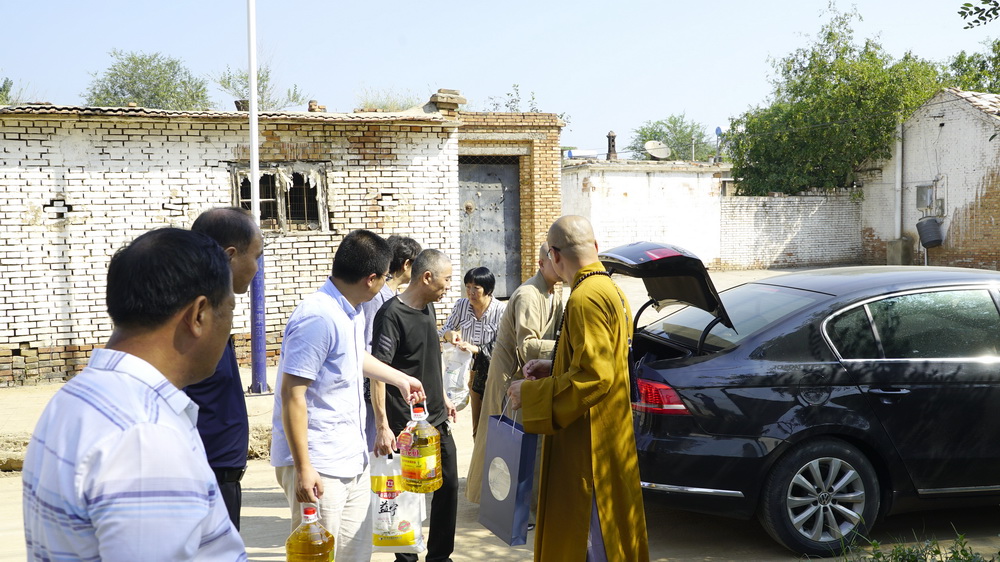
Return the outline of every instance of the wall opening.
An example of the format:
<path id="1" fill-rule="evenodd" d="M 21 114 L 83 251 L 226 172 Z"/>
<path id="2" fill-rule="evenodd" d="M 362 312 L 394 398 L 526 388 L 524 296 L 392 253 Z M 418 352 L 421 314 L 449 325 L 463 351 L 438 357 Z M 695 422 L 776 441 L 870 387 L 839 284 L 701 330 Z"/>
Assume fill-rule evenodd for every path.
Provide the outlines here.
<path id="1" fill-rule="evenodd" d="M 260 193 L 261 229 L 286 232 L 293 231 L 307 231 L 328 230 L 328 223 L 324 201 L 322 195 L 324 187 L 322 165 L 295 163 L 284 165 L 278 165 L 265 169 L 261 169 L 258 187 Z M 237 185 L 235 204 L 249 210 L 252 204 L 252 195 L 249 170 L 241 166 L 233 170 L 234 181 Z"/>

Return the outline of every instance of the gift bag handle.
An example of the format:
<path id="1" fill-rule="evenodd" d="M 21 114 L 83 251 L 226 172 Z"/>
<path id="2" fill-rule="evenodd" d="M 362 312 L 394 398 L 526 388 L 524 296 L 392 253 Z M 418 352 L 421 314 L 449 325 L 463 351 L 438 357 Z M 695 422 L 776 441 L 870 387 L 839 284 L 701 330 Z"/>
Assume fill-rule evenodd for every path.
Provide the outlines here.
<path id="1" fill-rule="evenodd" d="M 501 413 L 501 417 L 506 416 L 509 400 L 508 401 L 505 394 L 503 401 L 503 404 Z M 513 410 L 510 416 L 507 416 L 513 421 L 511 422 L 516 422 L 516 417 L 520 410 Z M 512 435 L 515 431 L 515 427 L 512 423 L 510 427 Z"/>

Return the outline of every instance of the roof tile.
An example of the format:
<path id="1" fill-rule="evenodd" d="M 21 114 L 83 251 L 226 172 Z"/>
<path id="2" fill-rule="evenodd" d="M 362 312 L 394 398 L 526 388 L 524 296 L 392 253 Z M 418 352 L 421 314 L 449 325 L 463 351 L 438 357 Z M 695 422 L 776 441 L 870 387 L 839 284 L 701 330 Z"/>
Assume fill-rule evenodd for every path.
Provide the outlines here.
<path id="1" fill-rule="evenodd" d="M 228 120 L 238 119 L 243 120 L 248 119 L 248 112 L 207 110 L 200 111 L 155 109 L 139 107 L 93 107 L 43 104 L 0 106 L 0 115 L 57 115 L 147 117 L 168 117 L 223 119 Z M 283 120 L 337 122 L 403 122 L 444 123 L 450 120 L 440 113 L 383 112 L 353 113 L 300 112 L 280 111 L 262 111 L 257 113 L 260 120 Z"/>
<path id="2" fill-rule="evenodd" d="M 968 102 L 976 108 L 991 115 L 1000 115 L 1000 94 L 986 93 L 961 90 L 953 87 L 950 87 L 945 90 Z"/>

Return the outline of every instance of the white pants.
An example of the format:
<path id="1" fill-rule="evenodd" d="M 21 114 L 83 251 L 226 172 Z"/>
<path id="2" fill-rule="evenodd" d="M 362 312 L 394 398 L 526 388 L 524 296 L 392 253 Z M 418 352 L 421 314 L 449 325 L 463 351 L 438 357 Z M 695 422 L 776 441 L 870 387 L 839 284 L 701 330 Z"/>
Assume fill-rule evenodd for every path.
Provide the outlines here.
<path id="1" fill-rule="evenodd" d="M 335 538 L 335 559 L 339 562 L 370 561 L 372 554 L 372 546 L 373 522 L 370 509 L 371 491 L 370 471 L 367 465 L 364 472 L 352 478 L 336 478 L 321 474 L 324 492 L 319 503 L 320 522 Z M 301 524 L 301 505 L 296 498 L 295 468 L 291 466 L 275 468 L 278 483 L 284 491 L 292 513 L 292 531 Z"/>

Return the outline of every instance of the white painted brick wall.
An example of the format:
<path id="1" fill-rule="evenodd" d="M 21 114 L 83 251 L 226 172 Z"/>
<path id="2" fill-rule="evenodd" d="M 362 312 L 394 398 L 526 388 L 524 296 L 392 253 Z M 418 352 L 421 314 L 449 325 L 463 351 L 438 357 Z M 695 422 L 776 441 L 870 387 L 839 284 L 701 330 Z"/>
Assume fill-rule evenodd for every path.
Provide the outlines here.
<path id="1" fill-rule="evenodd" d="M 694 253 L 707 263 L 720 257 L 720 240 L 718 228 L 708 228 L 719 223 L 721 184 L 715 174 L 720 172 L 719 167 L 657 166 L 642 162 L 635 165 L 611 163 L 572 169 L 563 175 L 563 214 L 577 214 L 591 218 L 600 247 L 608 249 L 639 240 L 645 240 L 678 245 Z"/>
<path id="2" fill-rule="evenodd" d="M 860 203 L 847 193 L 828 196 L 763 197 L 727 197 L 722 200 L 722 213 L 721 230 L 723 242 L 720 266 L 726 268 L 756 268 L 817 266 L 860 263 L 861 247 L 860 218 Z"/>
<path id="3" fill-rule="evenodd" d="M 969 215 L 958 212 L 973 204 L 984 192 L 988 182 L 994 181 L 989 176 L 1000 158 L 1000 140 L 995 137 L 997 130 L 996 119 L 947 92 L 941 92 L 916 111 L 906 122 L 903 129 L 902 234 L 911 238 L 915 249 L 919 249 L 916 222 L 924 213 L 916 208 L 916 187 L 922 184 L 936 184 L 937 197 L 944 200 L 944 215 L 940 218 L 946 245 L 953 222 Z M 885 240 L 891 239 L 894 230 L 893 211 L 897 204 L 893 181 L 895 157 L 882 165 L 884 181 L 866 188 L 864 207 L 864 225 L 872 229 L 876 235 Z M 971 229 L 976 223 L 963 224 L 966 235 L 973 237 L 983 236 Z"/>
<path id="4" fill-rule="evenodd" d="M 732 269 L 803 266 L 860 263 L 861 245 L 861 206 L 857 200 L 844 192 L 826 196 L 766 197 L 722 197 L 718 169 L 701 171 L 695 166 L 646 163 L 597 163 L 589 166 L 570 166 L 563 171 L 563 213 L 587 216 L 594 225 L 599 245 L 605 249 L 640 240 L 652 241 L 678 245 L 694 253 L 710 267 Z"/>
<path id="5" fill-rule="evenodd" d="M 43 118 L 0 121 L 0 329 L 0 347 L 51 347 L 102 344 L 112 328 L 104 310 L 106 264 L 115 250 L 149 229 L 166 226 L 187 227 L 206 208 L 233 204 L 229 164 L 246 145 L 241 124 L 128 119 L 79 121 Z M 459 240 L 457 140 L 453 130 L 433 126 L 413 133 L 410 126 L 396 128 L 393 163 L 357 166 L 358 154 L 347 154 L 347 141 L 340 136 L 356 134 L 363 124 L 281 129 L 283 143 L 319 142 L 337 147 L 341 159 L 329 162 L 328 185 L 331 232 L 307 232 L 268 237 L 265 253 L 265 290 L 268 334 L 278 334 L 300 299 L 317 288 L 329 274 L 337 243 L 351 229 L 368 228 L 385 235 L 396 233 L 412 236 L 425 247 L 438 248 L 459 261 Z M 233 332 L 249 332 L 249 296 L 239 297 Z M 461 292 L 460 274 L 439 309 L 444 317 Z M 392 193 L 391 202 L 376 200 L 381 193 Z"/>

